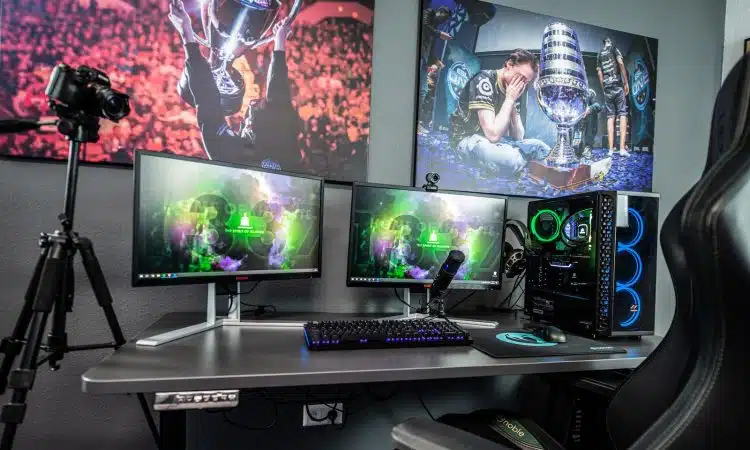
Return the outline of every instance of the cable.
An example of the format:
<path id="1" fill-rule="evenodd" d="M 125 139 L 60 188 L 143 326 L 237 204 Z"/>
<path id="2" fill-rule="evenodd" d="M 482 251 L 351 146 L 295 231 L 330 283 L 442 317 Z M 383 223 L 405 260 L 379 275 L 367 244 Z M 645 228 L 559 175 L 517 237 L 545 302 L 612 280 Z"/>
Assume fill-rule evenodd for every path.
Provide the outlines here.
<path id="1" fill-rule="evenodd" d="M 229 301 L 228 314 L 229 314 L 233 311 L 234 301 L 234 294 L 230 294 L 232 293 L 228 294 Z"/>
<path id="2" fill-rule="evenodd" d="M 525 279 L 526 274 L 525 269 L 516 279 L 513 286 L 511 290 L 504 299 L 503 299 L 495 310 L 502 311 L 510 310 L 520 301 L 520 297 L 513 306 L 510 306 L 506 309 L 501 307 L 507 303 L 510 305 L 510 301 L 515 292 L 518 288 L 522 280 Z M 525 287 L 522 291 L 525 292 Z"/>
<path id="3" fill-rule="evenodd" d="M 245 306 L 249 308 L 255 308 L 250 310 L 245 310 L 240 313 L 245 314 L 251 314 L 257 317 L 268 315 L 272 317 L 277 314 L 277 308 L 273 305 L 262 305 L 250 304 L 241 302 L 242 306 Z"/>
<path id="4" fill-rule="evenodd" d="M 416 307 L 411 305 L 405 301 L 403 300 L 398 291 L 398 288 L 394 288 L 394 293 L 399 302 L 403 303 L 405 305 L 411 309 L 419 309 L 419 307 Z"/>
<path id="5" fill-rule="evenodd" d="M 396 299 L 411 309 L 415 309 L 418 310 L 422 309 L 422 306 L 413 306 L 408 303 L 406 303 L 402 297 L 401 299 L 401 294 L 398 293 L 398 288 L 393 288 L 393 293 L 396 294 Z M 427 302 L 427 306 L 429 306 L 435 302 L 439 298 L 437 297 L 433 297 L 435 298 L 431 298 L 429 302 Z M 452 291 L 447 291 L 446 294 L 447 295 Z"/>
<path id="6" fill-rule="evenodd" d="M 237 296 L 252 294 L 263 280 L 259 280 L 248 290 L 244 292 L 234 292 L 227 283 L 222 284 L 222 286 L 227 293 L 222 295 L 227 295 L 229 299 L 229 313 L 233 310 L 235 298 Z M 274 316 L 277 312 L 275 305 L 259 305 L 246 303 L 240 300 L 240 305 L 255 309 L 251 311 L 240 311 L 240 315 L 247 312 L 252 313 L 257 317 L 264 315 L 269 310 L 271 310 Z"/>
<path id="7" fill-rule="evenodd" d="M 454 309 L 463 303 L 474 295 L 480 291 L 472 291 L 472 292 L 446 310 L 446 314 Z"/>
<path id="8" fill-rule="evenodd" d="M 333 406 L 327 403 L 320 403 L 329 408 L 326 414 L 326 418 L 317 418 L 312 415 L 309 408 L 310 404 L 309 397 L 309 391 L 307 391 L 304 406 L 307 417 L 314 422 L 319 423 L 326 422 L 330 422 L 330 425 L 335 425 L 340 413 L 343 415 L 343 409 L 338 409 L 335 404 L 340 402 L 335 401 Z M 342 416 L 342 423 L 340 429 L 344 427 L 344 420 Z M 340 389 L 338 393 L 340 397 Z"/>
<path id="9" fill-rule="evenodd" d="M 237 422 L 230 418 L 227 411 L 222 412 L 222 416 L 225 421 L 231 425 L 235 427 L 251 431 L 256 431 L 267 430 L 272 428 L 276 426 L 278 419 L 278 407 L 276 402 L 272 400 L 268 394 L 264 392 L 264 397 L 273 405 L 274 411 L 274 416 L 272 421 L 267 425 L 259 427 L 251 427 Z"/>
<path id="10" fill-rule="evenodd" d="M 421 392 L 418 391 L 417 394 L 418 399 L 428 416 L 434 421 L 436 421 L 435 417 L 433 415 L 426 405 L 422 397 Z"/>
<path id="11" fill-rule="evenodd" d="M 305 403 L 305 410 L 308 418 L 314 422 L 320 423 L 324 422 L 328 422 L 332 425 L 335 425 L 335 423 L 338 418 L 340 411 L 343 415 L 343 410 L 340 410 L 334 406 L 328 404 L 322 403 L 325 406 L 329 408 L 325 418 L 316 418 L 311 414 L 308 403 Z M 342 418 L 342 425 L 344 423 Z"/>
<path id="12" fill-rule="evenodd" d="M 521 292 L 516 300 L 511 307 L 512 310 L 522 310 L 524 309 L 520 307 L 517 309 L 515 309 L 519 301 L 523 298 L 523 294 L 525 293 L 525 288 L 521 290 Z"/>
<path id="13" fill-rule="evenodd" d="M 261 282 L 263 280 L 258 280 L 260 281 L 256 281 L 254 285 L 247 291 L 243 292 L 235 292 L 231 290 L 230 285 L 226 283 L 222 284 L 222 286 L 225 290 L 228 293 L 223 295 L 227 295 L 231 296 L 242 295 L 248 295 L 252 293 L 258 286 Z"/>
<path id="14" fill-rule="evenodd" d="M 400 391 L 400 386 L 397 385 L 393 392 L 385 396 L 380 396 L 372 390 L 370 386 L 365 386 L 366 391 L 365 394 L 366 394 L 374 399 L 374 401 L 368 403 L 358 409 L 354 410 L 349 410 L 347 413 L 347 417 L 349 417 L 359 413 L 372 407 L 377 404 L 382 402 L 386 402 L 394 398 Z"/>

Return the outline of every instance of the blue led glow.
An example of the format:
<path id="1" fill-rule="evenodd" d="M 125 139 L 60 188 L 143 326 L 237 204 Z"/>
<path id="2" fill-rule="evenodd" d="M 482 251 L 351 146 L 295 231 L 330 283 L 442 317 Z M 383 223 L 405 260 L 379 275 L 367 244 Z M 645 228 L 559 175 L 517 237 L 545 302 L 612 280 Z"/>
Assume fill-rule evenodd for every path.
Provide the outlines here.
<path id="1" fill-rule="evenodd" d="M 557 343 L 544 341 L 543 339 L 530 333 L 507 332 L 505 333 L 496 334 L 496 338 L 501 341 L 509 344 L 525 346 L 540 347 L 548 347 L 557 345 Z M 459 341 L 464 337 L 458 337 Z"/>
<path id="2" fill-rule="evenodd" d="M 635 262 L 636 266 L 634 273 L 630 280 L 626 282 L 617 282 L 616 284 L 618 288 L 622 287 L 623 288 L 630 287 L 637 283 L 641 278 L 643 269 L 643 265 L 641 257 L 636 251 L 629 247 L 622 247 L 618 245 L 618 253 L 624 251 L 632 256 Z"/>
<path id="3" fill-rule="evenodd" d="M 303 329 L 303 332 L 306 342 L 307 345 L 310 346 L 310 342 L 308 334 L 306 329 Z"/>
<path id="4" fill-rule="evenodd" d="M 630 242 L 626 243 L 618 243 L 618 247 L 622 246 L 625 247 L 632 247 L 638 244 L 642 238 L 644 233 L 644 221 L 640 213 L 633 208 L 629 208 L 628 211 L 630 215 L 632 215 L 636 222 L 637 232 L 636 230 L 636 235 Z"/>
<path id="5" fill-rule="evenodd" d="M 629 254 L 633 257 L 636 267 L 633 275 L 627 282 L 616 282 L 616 292 L 624 292 L 629 294 L 632 298 L 631 308 L 635 304 L 635 311 L 632 310 L 628 318 L 620 322 L 620 326 L 626 328 L 634 325 L 640 316 L 641 302 L 639 294 L 631 288 L 640 280 L 643 272 L 643 262 L 641 256 L 632 248 L 640 242 L 643 237 L 644 231 L 644 221 L 642 215 L 633 208 L 629 208 L 627 212 L 632 216 L 636 223 L 636 232 L 634 237 L 628 243 L 618 242 L 617 249 L 618 253 L 625 252 Z"/>
<path id="6" fill-rule="evenodd" d="M 616 289 L 616 292 L 625 292 L 629 294 L 632 298 L 633 304 L 636 308 L 636 310 L 631 312 L 630 316 L 625 320 L 619 323 L 622 327 L 627 328 L 633 325 L 638 319 L 640 315 L 641 307 L 641 300 L 639 294 L 631 288 L 618 286 Z"/>

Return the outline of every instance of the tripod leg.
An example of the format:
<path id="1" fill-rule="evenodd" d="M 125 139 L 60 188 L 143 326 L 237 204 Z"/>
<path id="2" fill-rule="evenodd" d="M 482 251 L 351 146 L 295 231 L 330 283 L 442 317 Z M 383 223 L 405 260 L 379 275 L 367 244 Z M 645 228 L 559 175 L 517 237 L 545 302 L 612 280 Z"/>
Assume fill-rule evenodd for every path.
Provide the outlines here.
<path id="1" fill-rule="evenodd" d="M 148 425 L 156 444 L 157 448 L 159 448 L 161 441 L 159 433 L 154 418 L 152 414 L 145 396 L 143 393 L 138 393 L 137 396 L 142 410 L 146 419 Z"/>
<path id="2" fill-rule="evenodd" d="M 74 237 L 74 244 L 81 254 L 84 267 L 95 295 L 97 301 L 103 310 L 117 347 L 124 345 L 126 341 L 116 315 L 112 306 L 113 300 L 102 270 L 93 248 L 92 242 L 88 239 L 84 237 Z"/>
<path id="3" fill-rule="evenodd" d="M 0 444 L 0 450 L 11 450 L 18 425 L 22 423 L 25 415 L 27 394 L 32 389 L 36 373 L 37 362 L 48 316 L 59 296 L 69 260 L 67 245 L 63 242 L 54 242 L 47 255 L 40 276 L 39 283 L 32 307 L 32 316 L 27 339 L 18 369 L 12 371 L 9 380 L 9 386 L 13 391 L 10 403 L 3 406 L 0 417 L 5 426 Z"/>
<path id="4" fill-rule="evenodd" d="M 47 339 L 47 344 L 49 355 L 48 359 L 49 365 L 52 370 L 57 370 L 61 367 L 59 363 L 63 358 L 68 349 L 68 344 L 66 326 L 67 313 L 72 311 L 75 278 L 73 260 L 75 253 L 72 249 L 68 253 L 68 262 L 66 272 L 62 284 L 62 290 L 55 303 L 53 309 L 51 330 Z"/>
<path id="5" fill-rule="evenodd" d="M 26 335 L 32 316 L 32 307 L 45 261 L 49 252 L 49 245 L 43 245 L 41 253 L 38 259 L 31 279 L 24 297 L 24 303 L 11 336 L 3 339 L 0 345 L 0 352 L 5 355 L 0 366 L 0 396 L 4 393 L 6 389 L 9 375 L 15 359 L 21 352 Z"/>

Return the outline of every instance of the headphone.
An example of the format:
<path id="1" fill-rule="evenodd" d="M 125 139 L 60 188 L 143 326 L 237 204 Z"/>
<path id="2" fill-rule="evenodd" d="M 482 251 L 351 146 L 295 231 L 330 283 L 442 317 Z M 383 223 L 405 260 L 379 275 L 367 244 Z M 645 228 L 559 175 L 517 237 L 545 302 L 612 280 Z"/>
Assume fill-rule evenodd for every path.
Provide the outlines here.
<path id="1" fill-rule="evenodd" d="M 522 248 L 514 248 L 507 240 L 507 233 L 504 245 L 504 264 L 503 268 L 506 278 L 512 278 L 517 277 L 526 269 L 525 246 L 526 240 L 529 234 L 528 228 L 520 221 L 512 219 L 508 219 L 505 223 L 505 229 L 510 230 Z"/>

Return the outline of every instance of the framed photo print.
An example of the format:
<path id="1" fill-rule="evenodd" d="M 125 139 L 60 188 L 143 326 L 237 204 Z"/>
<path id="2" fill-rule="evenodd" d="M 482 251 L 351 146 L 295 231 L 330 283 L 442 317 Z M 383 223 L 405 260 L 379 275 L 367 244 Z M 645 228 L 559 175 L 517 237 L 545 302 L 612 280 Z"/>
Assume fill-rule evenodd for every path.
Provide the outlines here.
<path id="1" fill-rule="evenodd" d="M 649 192 L 652 188 L 658 43 L 656 39 L 517 9 L 479 0 L 422 0 L 421 5 L 414 185 L 421 185 L 427 172 L 441 175 L 440 188 L 485 192 L 516 196 L 547 197 L 604 189 Z"/>
<path id="2" fill-rule="evenodd" d="M 86 66 L 100 70 L 110 78 L 112 87 L 130 95 L 131 114 L 117 123 L 103 120 L 99 143 L 89 144 L 80 156 L 83 163 L 132 165 L 135 150 L 142 149 L 311 174 L 343 182 L 365 180 L 369 140 L 374 0 L 208 0 L 4 0 L 0 4 L 0 115 L 8 117 L 43 117 L 49 114 L 45 89 L 53 69 L 60 62 L 75 68 Z M 26 158 L 67 159 L 67 144 L 56 132 L 0 136 L 0 155 Z"/>

